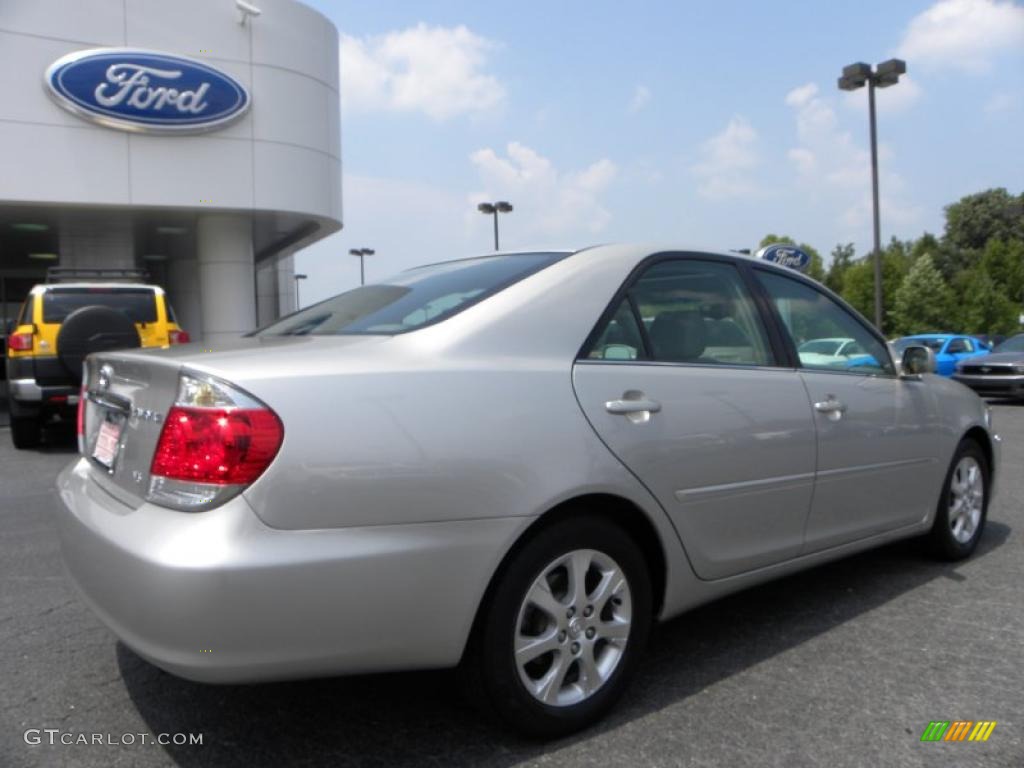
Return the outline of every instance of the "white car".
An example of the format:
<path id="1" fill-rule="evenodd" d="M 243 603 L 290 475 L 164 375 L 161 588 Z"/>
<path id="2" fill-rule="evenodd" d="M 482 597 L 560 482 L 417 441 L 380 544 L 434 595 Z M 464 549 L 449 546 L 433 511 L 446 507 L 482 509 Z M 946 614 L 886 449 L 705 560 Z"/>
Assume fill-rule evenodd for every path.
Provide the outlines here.
<path id="1" fill-rule="evenodd" d="M 853 356 L 865 354 L 863 347 L 853 338 L 840 338 L 818 338 L 803 342 L 798 347 L 798 352 L 800 359 L 804 364 L 843 368 L 848 359 Z"/>

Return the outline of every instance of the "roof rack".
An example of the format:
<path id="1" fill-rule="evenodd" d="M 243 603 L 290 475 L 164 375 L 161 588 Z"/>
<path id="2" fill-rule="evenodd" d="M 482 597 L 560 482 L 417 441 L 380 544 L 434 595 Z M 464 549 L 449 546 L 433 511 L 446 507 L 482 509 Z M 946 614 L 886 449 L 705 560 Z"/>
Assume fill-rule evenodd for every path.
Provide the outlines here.
<path id="1" fill-rule="evenodd" d="M 112 280 L 122 279 L 127 280 L 145 280 L 149 279 L 149 274 L 145 269 L 129 268 L 93 268 L 71 267 L 51 267 L 47 269 L 46 282 L 51 283 L 84 278 Z"/>

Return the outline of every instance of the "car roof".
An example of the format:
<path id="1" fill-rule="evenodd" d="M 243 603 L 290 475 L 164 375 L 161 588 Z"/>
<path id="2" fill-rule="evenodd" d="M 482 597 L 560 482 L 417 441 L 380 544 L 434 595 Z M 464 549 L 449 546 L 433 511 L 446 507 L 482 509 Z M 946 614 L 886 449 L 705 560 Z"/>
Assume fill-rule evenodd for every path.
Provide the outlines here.
<path id="1" fill-rule="evenodd" d="M 29 293 L 36 294 L 43 293 L 50 290 L 57 289 L 104 289 L 125 288 L 150 290 L 159 293 L 163 293 L 163 289 L 159 286 L 151 284 L 120 282 L 62 282 L 58 283 L 53 283 L 41 284 L 34 286 Z"/>

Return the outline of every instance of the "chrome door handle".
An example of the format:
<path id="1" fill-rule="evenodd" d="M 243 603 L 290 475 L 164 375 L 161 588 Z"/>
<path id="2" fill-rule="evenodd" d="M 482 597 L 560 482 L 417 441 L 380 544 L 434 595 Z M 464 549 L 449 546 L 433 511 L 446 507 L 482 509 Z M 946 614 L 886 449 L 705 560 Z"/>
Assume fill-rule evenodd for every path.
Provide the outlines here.
<path id="1" fill-rule="evenodd" d="M 826 400 L 813 403 L 815 410 L 824 414 L 831 420 L 839 420 L 846 411 L 848 406 L 839 401 L 832 395 L 828 395 Z"/>
<path id="2" fill-rule="evenodd" d="M 655 413 L 661 411 L 661 404 L 655 401 L 648 399 L 620 399 L 606 402 L 605 407 L 609 413 L 616 414 Z"/>

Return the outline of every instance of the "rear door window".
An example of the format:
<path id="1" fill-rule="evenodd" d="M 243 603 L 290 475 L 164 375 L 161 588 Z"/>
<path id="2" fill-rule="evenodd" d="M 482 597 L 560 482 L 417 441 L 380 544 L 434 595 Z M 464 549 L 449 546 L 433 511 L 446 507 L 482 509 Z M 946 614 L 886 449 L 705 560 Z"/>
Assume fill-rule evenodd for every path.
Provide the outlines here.
<path id="1" fill-rule="evenodd" d="M 91 306 L 102 306 L 120 310 L 137 323 L 154 323 L 157 319 L 155 293 L 152 289 L 138 288 L 96 288 L 53 288 L 43 293 L 43 322 L 49 324 L 58 324 L 63 322 L 68 315 L 80 308 Z"/>
<path id="2" fill-rule="evenodd" d="M 754 304 L 736 267 L 728 263 L 690 259 L 671 259 L 658 262 L 646 269 L 629 289 L 612 316 L 600 330 L 584 355 L 589 359 L 616 360 L 650 360 L 659 362 L 756 366 L 767 366 L 775 363 Z"/>

